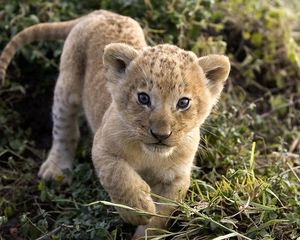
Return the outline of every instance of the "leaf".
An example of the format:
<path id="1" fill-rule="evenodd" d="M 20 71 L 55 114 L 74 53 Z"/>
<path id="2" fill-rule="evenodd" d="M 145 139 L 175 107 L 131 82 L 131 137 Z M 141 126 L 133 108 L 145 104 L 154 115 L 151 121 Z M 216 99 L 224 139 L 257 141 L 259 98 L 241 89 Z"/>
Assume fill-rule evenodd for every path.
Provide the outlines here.
<path id="1" fill-rule="evenodd" d="M 259 47 L 261 45 L 263 37 L 262 37 L 261 33 L 257 32 L 256 32 L 252 34 L 250 40 L 253 45 L 257 47 Z"/>

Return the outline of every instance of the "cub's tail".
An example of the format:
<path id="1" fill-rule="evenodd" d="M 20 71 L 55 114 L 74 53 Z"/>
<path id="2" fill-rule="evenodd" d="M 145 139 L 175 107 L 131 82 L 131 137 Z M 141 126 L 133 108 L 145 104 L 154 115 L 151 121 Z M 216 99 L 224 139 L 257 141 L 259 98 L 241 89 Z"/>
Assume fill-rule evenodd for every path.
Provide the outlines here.
<path id="1" fill-rule="evenodd" d="M 0 81 L 4 82 L 6 71 L 8 66 L 15 54 L 17 50 L 26 44 L 30 43 L 34 41 L 49 40 L 64 40 L 75 25 L 79 22 L 81 18 L 79 18 L 74 20 L 62 22 L 50 23 L 42 23 L 31 26 L 23 30 L 13 37 L 10 42 L 6 45 L 0 57 Z"/>

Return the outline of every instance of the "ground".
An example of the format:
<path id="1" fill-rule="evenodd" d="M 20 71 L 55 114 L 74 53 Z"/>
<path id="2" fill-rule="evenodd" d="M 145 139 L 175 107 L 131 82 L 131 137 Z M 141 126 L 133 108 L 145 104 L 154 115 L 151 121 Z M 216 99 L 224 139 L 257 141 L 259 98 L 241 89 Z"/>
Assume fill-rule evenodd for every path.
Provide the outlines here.
<path id="1" fill-rule="evenodd" d="M 176 203 L 179 209 L 174 215 L 170 231 L 164 233 L 172 239 L 300 239 L 300 151 L 299 147 L 300 129 L 300 69 L 299 32 L 293 30 L 300 21 L 295 17 L 300 5 L 294 0 L 283 5 L 279 1 L 270 5 L 269 1 L 226 1 L 165 1 L 162 5 L 161 1 L 88 1 L 84 3 L 74 0 L 66 2 L 57 0 L 50 4 L 40 0 L 33 3 L 0 3 L 0 27 L 2 34 L 0 40 L 1 50 L 14 33 L 39 21 L 53 21 L 73 18 L 92 9 L 110 9 L 137 19 L 144 28 L 149 44 L 169 42 L 194 51 L 198 55 L 210 53 L 223 53 L 229 56 L 232 63 L 232 70 L 224 93 L 218 105 L 202 128 L 202 139 L 197 157 L 190 191 L 184 203 Z M 91 142 L 90 133 L 82 114 L 80 118 L 82 139 L 77 153 L 73 182 L 70 186 L 61 186 L 58 182 L 46 183 L 37 178 L 38 168 L 45 158 L 51 144 L 51 106 L 54 86 L 62 43 L 39 43 L 23 48 L 10 66 L 5 84 L 0 91 L 0 239 L 129 239 L 134 227 L 123 223 L 114 210 L 95 176 L 90 157 Z"/>

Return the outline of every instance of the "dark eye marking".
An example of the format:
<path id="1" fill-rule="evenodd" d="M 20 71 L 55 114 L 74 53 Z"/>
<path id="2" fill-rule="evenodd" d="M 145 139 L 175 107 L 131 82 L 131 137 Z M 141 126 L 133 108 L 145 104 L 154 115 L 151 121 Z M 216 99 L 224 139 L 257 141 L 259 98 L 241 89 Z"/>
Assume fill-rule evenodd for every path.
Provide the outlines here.
<path id="1" fill-rule="evenodd" d="M 187 110 L 190 105 L 190 99 L 186 97 L 182 97 L 184 98 L 180 98 L 177 103 L 176 108 L 179 110 Z"/>
<path id="2" fill-rule="evenodd" d="M 141 105 L 145 105 L 150 106 L 151 104 L 151 100 L 149 95 L 143 92 L 139 93 L 138 94 L 138 101 Z"/>

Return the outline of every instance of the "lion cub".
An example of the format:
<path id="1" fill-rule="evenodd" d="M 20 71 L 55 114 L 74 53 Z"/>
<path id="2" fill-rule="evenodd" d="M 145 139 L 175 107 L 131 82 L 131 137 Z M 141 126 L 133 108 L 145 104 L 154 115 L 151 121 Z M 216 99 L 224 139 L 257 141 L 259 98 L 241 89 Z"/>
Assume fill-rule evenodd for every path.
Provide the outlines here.
<path id="1" fill-rule="evenodd" d="M 91 129 L 95 133 L 92 150 L 92 160 L 101 183 L 114 202 L 146 211 L 151 214 L 170 215 L 174 208 L 156 202 L 160 201 L 151 196 L 151 192 L 169 199 L 181 201 L 189 188 L 191 169 L 200 138 L 200 127 L 217 101 L 230 71 L 230 64 L 227 57 L 220 55 L 210 55 L 198 58 L 194 53 L 168 44 L 164 44 L 151 47 L 146 44 L 143 32 L 138 23 L 130 18 L 101 10 L 70 22 L 39 24 L 24 30 L 13 38 L 2 53 L 0 60 L 0 72 L 3 79 L 7 67 L 17 48 L 33 40 L 62 39 L 66 38 L 61 59 L 59 76 L 56 84 L 52 114 L 53 118 L 53 144 L 47 159 L 40 168 L 39 176 L 45 179 L 51 179 L 64 174 L 65 169 L 72 169 L 74 154 L 79 135 L 76 119 L 78 108 L 82 104 Z M 125 221 L 139 226 L 134 238 L 142 237 L 147 227 L 165 228 L 167 218 L 135 215 L 123 209 L 117 209 Z"/>

